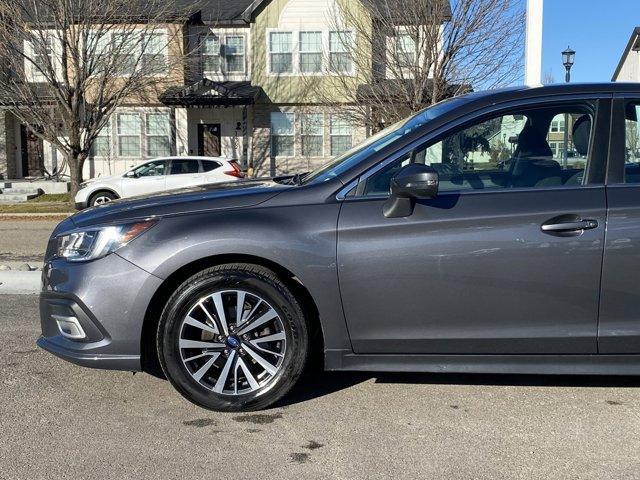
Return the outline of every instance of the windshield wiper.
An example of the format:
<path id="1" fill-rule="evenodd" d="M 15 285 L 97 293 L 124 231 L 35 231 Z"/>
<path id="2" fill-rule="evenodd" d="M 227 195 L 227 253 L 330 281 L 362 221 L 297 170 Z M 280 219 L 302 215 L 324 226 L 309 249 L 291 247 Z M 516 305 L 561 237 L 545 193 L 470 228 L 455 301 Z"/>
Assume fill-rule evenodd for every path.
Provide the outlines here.
<path id="1" fill-rule="evenodd" d="M 299 173 L 294 175 L 288 176 L 275 177 L 273 180 L 279 183 L 286 185 L 294 185 L 299 186 L 303 184 L 304 178 L 308 175 L 308 171 L 303 173 Z"/>

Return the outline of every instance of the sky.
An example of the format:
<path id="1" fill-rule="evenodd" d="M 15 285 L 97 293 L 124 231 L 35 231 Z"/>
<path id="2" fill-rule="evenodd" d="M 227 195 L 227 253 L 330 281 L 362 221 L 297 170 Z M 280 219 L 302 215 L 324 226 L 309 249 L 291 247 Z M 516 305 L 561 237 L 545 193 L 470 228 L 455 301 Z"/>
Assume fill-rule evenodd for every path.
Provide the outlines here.
<path id="1" fill-rule="evenodd" d="M 565 69 L 562 63 L 561 52 L 569 46 L 576 51 L 575 64 L 571 71 L 571 82 L 597 82 L 610 81 L 634 28 L 640 25 L 640 0 L 544 0 L 543 45 L 543 62 L 542 67 L 543 77 L 548 73 L 552 74 L 556 82 L 564 82 Z"/>

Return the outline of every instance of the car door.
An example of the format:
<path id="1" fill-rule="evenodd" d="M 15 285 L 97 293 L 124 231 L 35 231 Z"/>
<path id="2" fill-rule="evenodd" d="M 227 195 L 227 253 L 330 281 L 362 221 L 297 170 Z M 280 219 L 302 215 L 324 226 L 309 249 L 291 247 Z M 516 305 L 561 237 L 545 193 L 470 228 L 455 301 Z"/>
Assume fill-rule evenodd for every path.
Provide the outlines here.
<path id="1" fill-rule="evenodd" d="M 592 100 L 578 102 L 529 105 L 499 113 L 479 113 L 420 145 L 400 151 L 363 176 L 343 201 L 338 226 L 338 268 L 343 307 L 355 353 L 490 354 L 597 353 L 598 298 L 606 217 L 606 200 L 603 182 L 607 150 L 610 100 Z M 402 218 L 386 218 L 383 213 L 391 177 L 410 162 L 428 163 L 440 172 L 440 194 L 432 200 L 417 200 L 412 215 Z M 565 113 L 582 138 L 581 153 L 550 150 L 552 121 Z"/>
<path id="2" fill-rule="evenodd" d="M 200 165 L 198 159 L 184 158 L 172 160 L 169 174 L 167 177 L 167 189 L 169 190 L 183 188 L 198 185 L 204 183 L 202 174 L 200 172 Z"/>
<path id="3" fill-rule="evenodd" d="M 613 111 L 610 158 L 607 187 L 608 211 L 608 220 L 606 242 L 603 264 L 599 330 L 599 352 L 605 354 L 640 354 L 640 283 L 637 279 L 640 271 L 640 94 L 634 97 L 621 97 L 616 99 Z"/>
<path id="4" fill-rule="evenodd" d="M 154 160 L 143 164 L 128 173 L 123 177 L 122 188 L 124 196 L 128 197 L 164 191 L 166 182 L 166 173 L 168 166 L 168 161 L 164 160 Z"/>

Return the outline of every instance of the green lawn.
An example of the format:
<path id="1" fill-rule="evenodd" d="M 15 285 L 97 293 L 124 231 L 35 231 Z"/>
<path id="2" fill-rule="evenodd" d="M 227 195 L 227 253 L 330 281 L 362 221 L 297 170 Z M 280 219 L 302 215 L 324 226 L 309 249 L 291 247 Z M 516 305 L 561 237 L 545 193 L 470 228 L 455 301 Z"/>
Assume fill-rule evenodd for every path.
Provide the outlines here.
<path id="1" fill-rule="evenodd" d="M 36 213 L 73 213 L 75 210 L 71 202 L 71 198 L 69 194 L 45 194 L 25 202 L 10 204 L 0 204 L 0 214 L 13 214 Z"/>

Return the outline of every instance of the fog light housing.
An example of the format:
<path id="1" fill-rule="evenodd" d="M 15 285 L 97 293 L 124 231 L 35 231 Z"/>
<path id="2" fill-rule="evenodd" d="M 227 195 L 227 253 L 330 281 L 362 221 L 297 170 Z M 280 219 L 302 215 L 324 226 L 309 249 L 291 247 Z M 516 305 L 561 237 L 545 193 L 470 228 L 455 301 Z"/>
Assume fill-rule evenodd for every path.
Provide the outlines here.
<path id="1" fill-rule="evenodd" d="M 63 337 L 74 340 L 81 340 L 86 338 L 86 334 L 80 323 L 76 317 L 55 315 L 51 315 L 56 322 L 60 333 Z"/>

